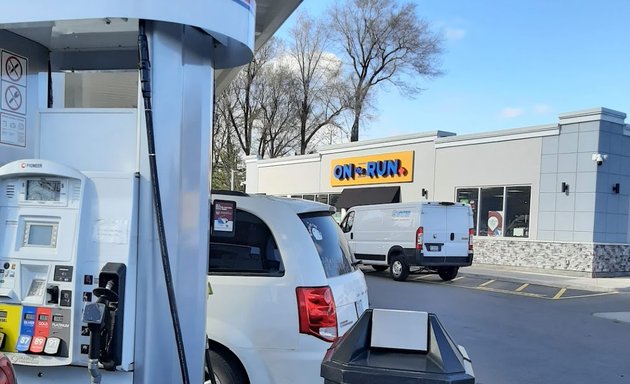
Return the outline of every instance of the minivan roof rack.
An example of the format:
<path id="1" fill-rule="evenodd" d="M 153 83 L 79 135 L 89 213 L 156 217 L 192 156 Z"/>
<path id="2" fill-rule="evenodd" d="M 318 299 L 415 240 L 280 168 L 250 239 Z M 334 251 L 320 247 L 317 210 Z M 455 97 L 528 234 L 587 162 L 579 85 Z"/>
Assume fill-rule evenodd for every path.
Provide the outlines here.
<path id="1" fill-rule="evenodd" d="M 248 194 L 243 192 L 230 190 L 223 190 L 213 189 L 212 191 L 211 189 L 211 194 L 218 194 L 235 196 L 239 196 L 246 197 L 250 195 Z"/>

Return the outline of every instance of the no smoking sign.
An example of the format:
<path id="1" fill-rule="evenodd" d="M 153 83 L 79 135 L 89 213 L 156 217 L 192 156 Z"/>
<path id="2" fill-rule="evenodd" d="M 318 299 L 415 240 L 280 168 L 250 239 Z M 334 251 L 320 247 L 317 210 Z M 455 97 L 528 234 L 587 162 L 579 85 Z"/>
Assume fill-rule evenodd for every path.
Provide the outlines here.
<path id="1" fill-rule="evenodd" d="M 11 82 L 24 87 L 26 86 L 27 64 L 28 62 L 26 58 L 15 54 L 8 51 L 2 50 L 1 58 L 2 60 L 2 80 Z"/>
<path id="2" fill-rule="evenodd" d="M 5 111 L 23 115 L 27 114 L 26 113 L 26 88 L 21 86 L 15 85 L 6 81 L 2 81 L 2 109 Z"/>
<path id="3" fill-rule="evenodd" d="M 20 55 L 4 50 L 1 50 L 1 91 L 0 95 L 1 101 L 1 108 L 4 112 L 8 112 L 19 115 L 26 115 L 27 93 L 27 70 L 28 60 Z"/>

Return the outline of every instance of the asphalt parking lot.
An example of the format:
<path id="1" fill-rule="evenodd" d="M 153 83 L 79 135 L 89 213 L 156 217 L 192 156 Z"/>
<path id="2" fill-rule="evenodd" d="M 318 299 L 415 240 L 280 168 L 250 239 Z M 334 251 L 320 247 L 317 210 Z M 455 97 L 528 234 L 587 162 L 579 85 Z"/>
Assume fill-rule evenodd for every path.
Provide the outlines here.
<path id="1" fill-rule="evenodd" d="M 513 279 L 502 275 L 504 271 L 479 276 L 479 269 L 468 272 L 462 267 L 455 281 L 444 282 L 436 275 L 413 274 L 406 282 L 393 281 L 387 272 L 375 272 L 365 268 L 371 307 L 376 308 L 422 311 L 436 314 L 454 341 L 465 347 L 472 360 L 477 384 L 514 384 L 537 383 L 571 384 L 582 383 L 630 384 L 630 367 L 626 361 L 630 351 L 630 312 L 619 312 L 627 311 L 630 292 L 607 293 L 570 286 L 574 278 L 553 278 L 553 286 L 536 280 L 543 278 L 537 275 L 523 274 Z"/>
<path id="2" fill-rule="evenodd" d="M 568 287 L 545 285 L 533 281 L 527 282 L 522 279 L 517 280 L 502 277 L 490 276 L 482 276 L 474 274 L 469 275 L 464 272 L 460 271 L 457 277 L 450 281 L 444 281 L 436 274 L 415 273 L 409 274 L 408 283 L 439 284 L 468 289 L 499 293 L 510 295 L 515 295 L 548 300 L 565 300 L 588 297 L 608 295 L 616 294 L 616 292 L 606 292 L 578 289 Z M 364 268 L 363 272 L 369 275 L 381 276 L 389 278 L 389 271 L 379 272 L 374 271 L 370 268 Z"/>

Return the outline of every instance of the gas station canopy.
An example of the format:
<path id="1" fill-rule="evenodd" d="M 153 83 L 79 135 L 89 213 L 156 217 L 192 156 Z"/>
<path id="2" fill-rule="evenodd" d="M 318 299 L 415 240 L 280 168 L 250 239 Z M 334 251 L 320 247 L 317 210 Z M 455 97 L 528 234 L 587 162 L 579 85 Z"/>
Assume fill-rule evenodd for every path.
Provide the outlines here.
<path id="1" fill-rule="evenodd" d="M 192 0 L 174 2 L 163 0 L 157 0 L 145 5 L 124 0 L 111 1 L 95 6 L 87 7 L 81 0 L 68 0 L 53 7 L 45 0 L 35 0 L 30 2 L 28 7 L 21 5 L 7 5 L 0 16 L 0 27 L 38 43 L 51 50 L 51 70 L 100 70 L 137 69 L 137 31 L 138 19 L 163 20 L 199 27 L 216 39 L 217 45 L 215 68 L 216 88 L 219 93 L 238 72 L 239 68 L 234 66 L 246 64 L 252 57 L 252 51 L 265 43 L 300 4 L 302 0 L 216 0 L 223 2 L 221 13 L 216 12 L 217 2 L 203 2 Z M 243 17 L 243 12 L 256 17 Z M 233 13 L 235 17 L 226 17 L 226 13 Z M 255 29 L 253 42 L 251 28 Z M 111 17 L 101 17 L 110 13 Z"/>

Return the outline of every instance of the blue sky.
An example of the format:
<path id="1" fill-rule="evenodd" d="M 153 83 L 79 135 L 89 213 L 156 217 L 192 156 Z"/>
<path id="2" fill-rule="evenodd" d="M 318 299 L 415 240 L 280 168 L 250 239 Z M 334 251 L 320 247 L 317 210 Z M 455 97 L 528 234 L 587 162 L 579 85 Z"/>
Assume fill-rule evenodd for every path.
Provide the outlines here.
<path id="1" fill-rule="evenodd" d="M 361 139 L 378 138 L 408 133 L 441 130 L 462 134 L 557 123 L 559 114 L 593 107 L 606 107 L 630 114 L 630 28 L 628 20 L 630 1 L 624 0 L 414 0 L 418 5 L 418 14 L 445 35 L 444 52 L 441 58 L 444 75 L 419 84 L 425 91 L 413 99 L 403 96 L 394 88 L 380 89 L 375 120 L 362 125 Z M 305 10 L 318 17 L 333 0 L 305 0 L 297 11 Z M 294 14 L 279 31 L 279 36 L 285 36 L 295 20 Z"/>

